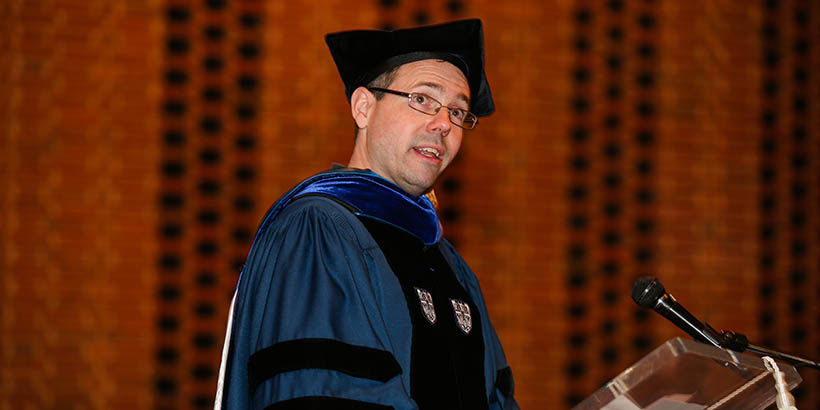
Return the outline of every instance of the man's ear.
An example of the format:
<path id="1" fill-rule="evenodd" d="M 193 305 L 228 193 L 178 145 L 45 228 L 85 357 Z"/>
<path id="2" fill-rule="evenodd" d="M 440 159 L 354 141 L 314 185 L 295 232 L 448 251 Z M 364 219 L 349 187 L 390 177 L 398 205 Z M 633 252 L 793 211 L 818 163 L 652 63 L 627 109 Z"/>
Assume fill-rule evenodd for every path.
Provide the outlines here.
<path id="1" fill-rule="evenodd" d="M 352 116 L 356 124 L 359 129 L 366 128 L 368 124 L 369 118 L 376 101 L 375 97 L 372 92 L 371 92 L 364 87 L 359 87 L 352 93 L 350 103 Z"/>

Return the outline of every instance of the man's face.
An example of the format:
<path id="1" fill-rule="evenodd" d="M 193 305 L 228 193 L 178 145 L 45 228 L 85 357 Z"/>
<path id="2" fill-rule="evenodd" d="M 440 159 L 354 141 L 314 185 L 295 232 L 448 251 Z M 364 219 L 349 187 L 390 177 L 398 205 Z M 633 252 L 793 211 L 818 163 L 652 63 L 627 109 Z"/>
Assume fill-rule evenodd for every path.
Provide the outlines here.
<path id="1" fill-rule="evenodd" d="M 381 99 L 376 101 L 358 138 L 351 162 L 351 167 L 368 168 L 396 184 L 411 195 L 421 195 L 430 189 L 438 177 L 452 161 L 460 148 L 463 130 L 449 122 L 449 111 L 444 107 L 435 115 L 424 114 L 409 107 L 407 98 L 386 93 Z M 445 106 L 469 109 L 470 92 L 468 83 L 462 72 L 450 63 L 438 60 L 422 60 L 403 65 L 397 70 L 394 80 L 387 88 L 408 93 L 424 93 L 437 100 Z M 358 156 L 360 161 L 353 161 Z"/>

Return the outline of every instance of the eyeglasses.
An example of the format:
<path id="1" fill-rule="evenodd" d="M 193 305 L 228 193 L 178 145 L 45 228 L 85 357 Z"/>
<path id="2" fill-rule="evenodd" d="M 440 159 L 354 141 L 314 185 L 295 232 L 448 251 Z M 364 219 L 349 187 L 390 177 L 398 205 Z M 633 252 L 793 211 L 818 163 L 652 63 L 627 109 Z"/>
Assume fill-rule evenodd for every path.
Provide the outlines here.
<path id="1" fill-rule="evenodd" d="M 449 119 L 452 124 L 464 129 L 472 129 L 477 125 L 478 119 L 474 114 L 466 110 L 454 107 L 448 107 L 426 94 L 422 93 L 407 93 L 383 88 L 373 87 L 368 87 L 370 91 L 382 92 L 407 97 L 409 106 L 415 110 L 428 115 L 436 115 L 442 107 L 446 108 L 449 112 Z"/>

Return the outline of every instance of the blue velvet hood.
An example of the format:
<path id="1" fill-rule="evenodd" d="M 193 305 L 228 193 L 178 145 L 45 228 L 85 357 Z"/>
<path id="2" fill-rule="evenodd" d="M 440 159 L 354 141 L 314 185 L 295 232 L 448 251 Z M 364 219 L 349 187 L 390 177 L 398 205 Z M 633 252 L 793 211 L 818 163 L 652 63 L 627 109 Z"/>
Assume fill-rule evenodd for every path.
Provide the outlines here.
<path id="1" fill-rule="evenodd" d="M 369 170 L 363 170 L 342 168 L 328 171 L 315 175 L 303 181 L 285 195 L 271 208 L 261 224 L 257 237 L 266 227 L 288 204 L 299 197 L 311 195 L 325 196 L 337 199 L 353 207 L 352 212 L 358 216 L 374 218 L 393 225 L 414 235 L 426 245 L 436 244 L 442 238 L 442 229 L 434 205 L 427 197 L 409 195 L 396 185 Z"/>

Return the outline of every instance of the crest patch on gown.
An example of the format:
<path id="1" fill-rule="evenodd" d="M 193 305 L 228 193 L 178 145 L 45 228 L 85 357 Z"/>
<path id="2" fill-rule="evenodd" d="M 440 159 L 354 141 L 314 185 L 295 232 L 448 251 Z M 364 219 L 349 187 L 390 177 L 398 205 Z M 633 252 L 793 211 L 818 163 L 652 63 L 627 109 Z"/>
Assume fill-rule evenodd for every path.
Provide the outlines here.
<path id="1" fill-rule="evenodd" d="M 415 287 L 415 289 L 418 295 L 421 307 L 425 317 L 431 324 L 435 324 L 436 320 L 436 315 L 431 294 L 427 291 L 421 288 Z"/>
<path id="2" fill-rule="evenodd" d="M 464 302 L 454 299 L 450 299 L 454 312 L 456 321 L 461 331 L 466 334 L 469 334 L 472 328 L 472 323 L 469 305 Z"/>

